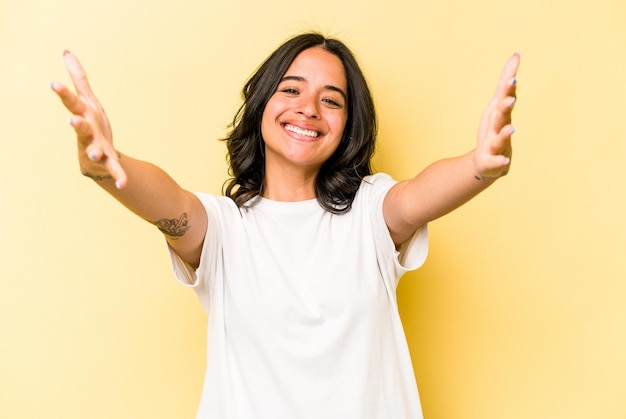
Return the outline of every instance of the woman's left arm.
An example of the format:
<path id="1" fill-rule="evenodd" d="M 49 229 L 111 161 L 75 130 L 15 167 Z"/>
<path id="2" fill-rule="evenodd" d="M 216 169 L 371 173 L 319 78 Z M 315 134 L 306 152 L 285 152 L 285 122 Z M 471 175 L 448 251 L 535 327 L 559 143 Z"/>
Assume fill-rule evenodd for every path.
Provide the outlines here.
<path id="1" fill-rule="evenodd" d="M 507 174 L 510 167 L 512 154 L 511 137 L 514 131 L 511 121 L 511 117 L 516 98 L 516 75 L 521 57 L 517 52 L 508 60 L 501 73 L 497 88 L 482 117 L 478 132 L 477 146 L 474 150 L 462 156 L 440 160 L 429 166 L 414 178 L 397 183 L 388 193 L 383 204 L 384 217 L 394 243 L 400 245 L 411 237 L 419 227 L 456 209 L 495 182 L 498 178 Z"/>

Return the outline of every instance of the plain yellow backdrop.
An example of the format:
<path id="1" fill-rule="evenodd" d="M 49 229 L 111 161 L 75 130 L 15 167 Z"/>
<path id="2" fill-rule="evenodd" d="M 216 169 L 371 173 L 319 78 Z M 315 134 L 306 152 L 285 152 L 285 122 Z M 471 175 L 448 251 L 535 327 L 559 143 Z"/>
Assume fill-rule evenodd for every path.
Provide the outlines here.
<path id="1" fill-rule="evenodd" d="M 193 294 L 173 281 L 161 234 L 116 203 L 77 171 L 73 132 L 65 122 L 68 115 L 47 86 L 53 80 L 68 82 L 60 54 L 67 47 L 81 58 L 112 121 L 118 149 L 161 166 L 186 188 L 219 194 L 227 173 L 223 136 L 240 102 L 240 87 L 261 61 L 287 37 L 311 28 L 341 38 L 352 47 L 367 74 L 378 108 L 381 125 L 376 167 L 399 179 L 411 177 L 435 159 L 463 153 L 474 146 L 476 127 L 507 57 L 521 50 L 513 168 L 510 175 L 464 207 L 431 224 L 430 255 L 425 267 L 403 278 L 398 294 L 426 419 L 626 418 L 626 202 L 624 195 L 626 140 L 626 4 L 621 0 L 432 1 L 416 0 L 291 2 L 283 0 L 80 1 L 76 0 L 0 0 L 0 373 L 0 417 L 9 419 L 192 418 L 195 413 L 203 379 L 206 318 Z"/>

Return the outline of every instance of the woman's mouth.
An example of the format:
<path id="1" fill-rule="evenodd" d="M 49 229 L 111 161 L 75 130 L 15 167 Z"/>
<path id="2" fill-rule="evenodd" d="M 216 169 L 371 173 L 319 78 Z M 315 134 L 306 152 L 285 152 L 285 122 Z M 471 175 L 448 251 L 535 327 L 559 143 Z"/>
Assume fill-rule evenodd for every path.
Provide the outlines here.
<path id="1" fill-rule="evenodd" d="M 312 130 L 301 128 L 297 126 L 289 124 L 285 124 L 284 129 L 290 132 L 292 132 L 296 134 L 306 136 L 312 138 L 317 138 L 320 134 L 320 132 Z"/>

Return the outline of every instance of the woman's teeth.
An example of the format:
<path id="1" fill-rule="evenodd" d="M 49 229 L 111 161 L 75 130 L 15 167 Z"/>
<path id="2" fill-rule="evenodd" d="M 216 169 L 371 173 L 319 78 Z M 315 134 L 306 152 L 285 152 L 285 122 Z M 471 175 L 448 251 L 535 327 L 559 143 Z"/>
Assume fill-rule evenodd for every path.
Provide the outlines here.
<path id="1" fill-rule="evenodd" d="M 285 129 L 288 131 L 298 134 L 303 135 L 310 137 L 315 138 L 319 136 L 319 132 L 311 130 L 303 129 L 299 127 L 292 125 L 285 125 Z"/>

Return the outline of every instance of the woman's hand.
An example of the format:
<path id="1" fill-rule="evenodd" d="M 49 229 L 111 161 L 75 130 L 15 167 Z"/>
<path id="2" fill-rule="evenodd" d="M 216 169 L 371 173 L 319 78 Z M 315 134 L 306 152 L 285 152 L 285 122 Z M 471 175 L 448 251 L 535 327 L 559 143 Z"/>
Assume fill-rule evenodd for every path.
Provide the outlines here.
<path id="1" fill-rule="evenodd" d="M 104 110 L 100 103 L 90 88 L 86 73 L 77 58 L 66 49 L 63 53 L 65 64 L 76 90 L 76 94 L 62 84 L 57 82 L 51 83 L 51 88 L 61 99 L 64 105 L 72 114 L 68 120 L 69 124 L 74 128 L 77 136 L 79 165 L 83 174 L 95 180 L 100 180 L 112 178 L 115 182 L 116 188 L 121 189 L 127 184 L 127 176 L 119 161 L 121 155 L 113 148 L 111 126 Z"/>
<path id="2" fill-rule="evenodd" d="M 520 61 L 520 55 L 516 52 L 507 62 L 502 70 L 497 88 L 482 117 L 478 132 L 478 143 L 473 156 L 476 173 L 475 177 L 479 180 L 494 179 L 506 175 L 509 170 L 512 155 L 511 136 L 515 130 L 511 123 L 511 115 L 516 99 L 516 75 Z"/>

